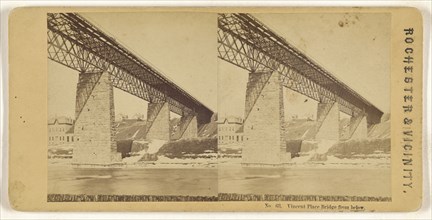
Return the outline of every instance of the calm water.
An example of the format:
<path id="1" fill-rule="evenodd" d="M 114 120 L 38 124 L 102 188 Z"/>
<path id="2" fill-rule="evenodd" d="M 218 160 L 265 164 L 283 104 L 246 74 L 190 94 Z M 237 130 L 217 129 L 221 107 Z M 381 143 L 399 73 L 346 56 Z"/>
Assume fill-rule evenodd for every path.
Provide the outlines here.
<path id="1" fill-rule="evenodd" d="M 297 195 L 331 195 L 354 196 L 391 196 L 391 173 L 389 168 L 365 169 L 354 169 L 308 168 L 303 169 L 299 168 L 293 169 L 261 168 L 219 167 L 219 192 L 224 193 L 256 194 Z"/>
<path id="2" fill-rule="evenodd" d="M 51 166 L 48 170 L 48 194 L 85 194 L 94 195 L 99 194 L 156 195 L 186 195 L 217 196 L 217 169 L 205 168 L 201 169 L 197 168 L 191 169 L 153 169 L 149 168 L 141 169 L 135 169 L 131 168 L 125 169 L 115 169 L 73 168 L 62 166 Z"/>
<path id="3" fill-rule="evenodd" d="M 48 193 L 63 194 L 87 194 L 91 195 L 102 194 L 157 195 L 187 195 L 216 196 L 218 192 L 225 193 L 258 194 L 310 195 L 334 195 L 367 196 L 391 196 L 391 182 L 390 169 L 318 169 L 314 168 L 302 169 L 253 168 L 229 167 L 219 167 L 219 171 L 213 168 L 174 169 L 148 168 L 108 169 L 82 168 L 76 169 L 64 166 L 50 166 L 48 174 Z"/>

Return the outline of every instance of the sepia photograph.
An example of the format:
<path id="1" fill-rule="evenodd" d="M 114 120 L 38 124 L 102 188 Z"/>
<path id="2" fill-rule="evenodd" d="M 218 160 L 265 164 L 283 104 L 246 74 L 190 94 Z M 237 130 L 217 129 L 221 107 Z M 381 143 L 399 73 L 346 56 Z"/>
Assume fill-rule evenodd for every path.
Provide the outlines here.
<path id="1" fill-rule="evenodd" d="M 217 58 L 214 54 L 217 48 L 216 35 L 216 15 L 201 13 L 49 13 L 47 17 L 48 75 L 48 202 L 119 201 L 212 201 L 217 199 L 217 123 L 216 119 L 217 95 Z"/>
<path id="2" fill-rule="evenodd" d="M 95 212 L 175 212 L 204 212 L 324 212 L 376 212 L 415 211 L 427 207 L 429 195 L 427 158 L 424 125 L 424 112 L 423 16 L 418 9 L 407 7 L 267 7 L 263 8 L 231 7 L 26 7 L 10 12 L 8 31 L 9 88 L 7 170 L 7 195 L 10 208 L 18 211 Z"/>
<path id="3" fill-rule="evenodd" d="M 268 200 L 391 201 L 390 152 L 390 55 L 389 34 L 390 16 L 386 14 L 230 14 L 192 16 L 185 14 L 129 13 L 53 13 L 47 15 L 48 33 L 48 173 L 48 201 L 197 201 Z"/>
<path id="4" fill-rule="evenodd" d="M 313 13 L 259 14 L 234 13 L 218 15 L 218 103 L 219 201 L 373 201 L 386 202 L 391 201 L 391 190 L 390 87 L 390 24 L 391 18 L 390 14 L 344 13 Z"/>

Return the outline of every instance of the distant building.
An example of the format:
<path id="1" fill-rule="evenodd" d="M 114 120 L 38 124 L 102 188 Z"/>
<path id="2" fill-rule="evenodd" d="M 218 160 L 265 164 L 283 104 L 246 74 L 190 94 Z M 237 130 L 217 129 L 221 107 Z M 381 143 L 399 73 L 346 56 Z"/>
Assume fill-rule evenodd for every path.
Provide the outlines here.
<path id="1" fill-rule="evenodd" d="M 234 116 L 230 117 L 222 118 L 218 123 L 218 144 L 221 145 L 239 145 L 243 144 L 243 119 L 239 117 L 232 117 Z"/>
<path id="2" fill-rule="evenodd" d="M 70 143 L 75 141 L 77 140 L 74 140 L 73 130 L 73 126 L 74 120 L 68 117 L 60 116 L 62 117 L 55 117 L 48 120 L 48 146 L 55 146 Z"/>

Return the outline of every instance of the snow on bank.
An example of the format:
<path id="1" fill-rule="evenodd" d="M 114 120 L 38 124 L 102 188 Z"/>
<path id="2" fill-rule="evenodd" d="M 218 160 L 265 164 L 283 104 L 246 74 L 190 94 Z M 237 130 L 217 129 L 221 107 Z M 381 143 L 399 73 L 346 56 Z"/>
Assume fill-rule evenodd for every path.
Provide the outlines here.
<path id="1" fill-rule="evenodd" d="M 183 158 L 184 159 L 175 158 L 171 159 L 164 156 L 159 156 L 157 161 L 141 162 L 129 164 L 127 164 L 127 167 L 134 168 L 189 168 L 210 168 L 217 167 L 218 162 L 216 157 L 210 158 Z"/>
<path id="2" fill-rule="evenodd" d="M 329 149 L 337 143 L 337 141 L 333 140 L 322 140 L 318 142 L 318 146 L 316 150 L 315 149 L 315 153 L 322 154 L 323 154 L 327 153 Z"/>
<path id="3" fill-rule="evenodd" d="M 154 139 L 155 140 L 147 141 L 133 141 L 148 146 L 148 148 L 146 148 L 136 153 L 132 156 L 123 158 L 122 162 L 129 164 L 137 163 L 145 154 L 154 154 L 158 152 L 159 150 L 167 141 Z"/>
<path id="4" fill-rule="evenodd" d="M 145 151 L 147 150 L 144 150 L 137 152 L 136 155 L 128 157 L 123 158 L 122 161 L 124 163 L 128 164 L 132 164 L 137 162 L 144 156 L 146 152 Z"/>
<path id="5" fill-rule="evenodd" d="M 159 150 L 167 141 L 163 140 L 159 140 L 155 139 L 153 140 L 151 140 L 149 144 L 149 149 L 148 147 L 147 153 L 152 154 L 154 154 L 158 152 Z"/>
<path id="6" fill-rule="evenodd" d="M 48 165 L 63 166 L 67 166 L 72 165 L 72 159 L 70 158 L 65 159 L 61 158 L 49 158 L 48 161 Z"/>
<path id="7" fill-rule="evenodd" d="M 310 158 L 317 153 L 314 150 L 302 155 L 302 156 L 293 158 L 282 166 L 285 168 L 297 168 L 301 169 L 314 168 L 323 168 L 346 169 L 361 169 L 390 168 L 391 162 L 391 158 L 390 154 L 385 153 L 363 154 L 357 154 L 353 155 L 349 158 L 340 158 L 330 155 L 326 155 L 326 160 L 320 161 L 311 161 Z M 239 157 L 219 157 L 217 161 L 219 167 L 241 167 L 242 159 L 240 154 Z"/>
<path id="8" fill-rule="evenodd" d="M 336 144 L 336 141 L 326 140 L 319 141 L 317 149 L 308 152 L 299 157 L 292 158 L 290 162 L 289 161 L 290 166 L 300 168 L 308 168 L 312 167 L 316 168 L 320 167 L 325 168 L 389 168 L 391 160 L 390 158 L 390 154 L 381 153 L 367 154 L 368 155 L 362 154 L 351 155 L 351 158 L 340 158 L 327 154 L 330 148 Z M 320 161 L 313 161 L 313 157 L 317 155 L 325 155 L 325 159 Z"/>
<path id="9" fill-rule="evenodd" d="M 216 157 L 208 158 L 185 158 L 184 159 L 176 158 L 171 159 L 167 157 L 163 156 L 160 156 L 157 161 L 157 163 L 164 164 L 208 164 L 213 162 L 217 162 L 217 158 Z"/>
<path id="10" fill-rule="evenodd" d="M 327 153 L 332 146 L 337 142 L 333 140 L 319 140 L 321 141 L 313 142 L 312 143 L 316 144 L 317 148 L 310 151 L 306 153 L 302 153 L 302 156 L 298 157 L 292 158 L 290 162 L 293 163 L 299 164 L 300 163 L 307 163 L 307 162 L 312 160 L 316 155 L 322 155 L 327 154 Z"/>

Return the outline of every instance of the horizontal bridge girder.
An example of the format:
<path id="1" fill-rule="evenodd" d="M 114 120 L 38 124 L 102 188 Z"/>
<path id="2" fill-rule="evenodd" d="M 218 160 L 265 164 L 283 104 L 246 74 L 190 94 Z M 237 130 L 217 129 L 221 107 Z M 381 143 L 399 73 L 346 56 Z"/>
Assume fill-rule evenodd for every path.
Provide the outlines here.
<path id="1" fill-rule="evenodd" d="M 338 102 L 340 106 L 341 111 L 351 116 L 360 114 L 363 112 L 367 113 L 368 123 L 372 124 L 379 123 L 383 112 L 374 106 L 365 99 L 342 82 L 338 80 L 328 72 L 298 50 L 286 42 L 283 38 L 279 36 L 255 18 L 248 14 L 219 14 L 218 23 L 218 54 L 219 58 L 224 60 L 250 72 L 263 72 L 278 71 L 282 76 L 282 84 L 286 87 L 309 97 L 320 102 Z"/>
<path id="2" fill-rule="evenodd" d="M 49 13 L 47 22 L 48 26 L 48 58 L 79 72 L 92 72 L 94 73 L 106 71 L 112 76 L 113 86 L 138 97 L 151 103 L 156 102 L 167 101 L 171 111 L 181 115 L 192 112 L 197 112 L 199 124 L 208 123 L 213 113 L 212 111 L 185 91 L 169 80 L 156 70 L 143 61 L 106 34 L 78 15 L 73 13 Z"/>

